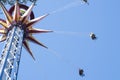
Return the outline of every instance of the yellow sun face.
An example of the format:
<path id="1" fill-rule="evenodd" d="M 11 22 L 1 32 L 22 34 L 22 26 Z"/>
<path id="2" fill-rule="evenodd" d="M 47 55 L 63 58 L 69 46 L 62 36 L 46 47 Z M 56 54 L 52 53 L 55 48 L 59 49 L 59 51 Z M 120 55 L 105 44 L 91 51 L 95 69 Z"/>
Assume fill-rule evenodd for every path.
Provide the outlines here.
<path id="1" fill-rule="evenodd" d="M 30 20 L 31 12 L 32 14 L 32 9 L 34 5 L 34 3 L 25 11 L 21 9 L 20 10 L 20 6 L 24 8 L 25 4 L 24 6 L 20 4 L 17 2 L 15 4 L 13 10 L 13 14 L 10 14 L 11 12 L 7 10 L 1 2 L 0 1 L 0 5 L 6 18 L 6 20 L 0 19 L 0 23 L 2 26 L 2 28 L 0 28 L 0 34 L 2 34 L 2 38 L 1 38 L 0 42 L 5 41 L 7 37 L 7 33 L 11 30 L 12 27 L 10 26 L 15 24 L 19 25 L 22 25 L 22 28 L 20 28 L 24 30 L 24 35 L 23 44 L 26 49 L 30 54 L 33 58 L 34 59 L 35 59 L 29 47 L 28 41 L 31 41 L 37 44 L 46 48 L 47 48 L 47 47 L 37 40 L 31 35 L 34 33 L 42 33 L 53 32 L 50 30 L 48 30 L 33 28 L 33 26 L 31 26 L 44 18 L 50 14 L 46 14 L 37 18 L 31 18 Z"/>

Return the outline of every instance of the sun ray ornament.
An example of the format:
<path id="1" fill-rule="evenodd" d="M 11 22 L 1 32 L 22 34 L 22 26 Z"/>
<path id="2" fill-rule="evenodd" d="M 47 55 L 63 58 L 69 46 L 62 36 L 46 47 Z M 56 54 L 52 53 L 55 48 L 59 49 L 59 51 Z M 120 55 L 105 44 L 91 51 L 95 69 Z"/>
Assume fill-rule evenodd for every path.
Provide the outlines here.
<path id="1" fill-rule="evenodd" d="M 5 21 L 1 19 L 0 22 L 0 24 L 5 28 L 1 28 L 0 31 L 0 33 L 3 34 L 4 37 L 6 35 L 7 38 L 7 34 L 12 27 L 12 26 L 9 25 L 16 25 L 14 24 L 18 25 L 16 24 L 20 25 L 18 24 L 23 25 L 25 25 L 20 27 L 24 30 L 24 37 L 23 44 L 26 44 L 28 41 L 29 40 L 38 44 L 46 48 L 47 48 L 47 47 L 35 39 L 32 35 L 34 33 L 42 33 L 53 32 L 51 30 L 37 29 L 32 27 L 32 25 L 36 23 L 44 18 L 50 14 L 46 14 L 37 18 L 30 20 L 28 19 L 32 10 L 32 9 L 34 5 L 34 2 L 30 7 L 24 14 L 24 15 L 21 16 L 20 14 L 20 10 L 19 5 L 16 1 L 14 11 L 13 17 L 10 13 L 9 15 L 9 13 L 3 5 L 1 2 L 0 4 L 2 8 L 4 13 L 7 20 L 8 21 Z M 27 44 L 26 48 L 28 46 Z M 9 23 L 6 23 L 7 22 Z M 28 48 L 27 49 L 28 51 Z"/>
<path id="2" fill-rule="evenodd" d="M 35 4 L 36 3 L 31 3 L 33 4 L 29 7 L 25 6 L 26 5 L 21 4 L 16 1 L 15 5 L 13 5 L 8 11 L 0 1 L 0 5 L 5 16 L 6 20 L 0 19 L 0 24 L 2 27 L 0 29 L 0 34 L 2 34 L 0 41 L 1 42 L 6 41 L 5 47 L 2 53 L 0 60 L 0 80 L 17 80 L 17 76 L 20 59 L 22 46 L 23 45 L 26 50 L 27 50 L 34 60 L 36 60 L 35 59 L 29 45 L 29 41 L 30 41 L 39 45 L 45 48 L 49 48 L 34 38 L 33 34 L 42 33 L 54 32 L 51 30 L 47 30 L 34 28 L 33 25 L 40 21 L 49 15 L 50 14 L 46 14 L 37 18 L 35 18 L 32 10 Z M 17 65 L 15 66 L 17 66 L 15 70 L 13 70 L 13 66 Z M 18 54 L 16 53 L 19 53 L 19 57 L 17 56 Z M 14 75 L 14 77 L 10 77 L 13 75 Z"/>

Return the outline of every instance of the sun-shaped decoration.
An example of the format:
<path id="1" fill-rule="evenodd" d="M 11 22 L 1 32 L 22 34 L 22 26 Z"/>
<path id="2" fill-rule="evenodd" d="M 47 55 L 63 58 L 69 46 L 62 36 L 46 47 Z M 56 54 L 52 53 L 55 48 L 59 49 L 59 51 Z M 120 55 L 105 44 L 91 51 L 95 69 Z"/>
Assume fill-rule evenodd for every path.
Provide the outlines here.
<path id="1" fill-rule="evenodd" d="M 0 1 L 0 5 L 6 18 L 6 20 L 0 19 L 0 23 L 2 26 L 2 28 L 0 28 L 0 34 L 2 34 L 2 36 L 0 42 L 2 42 L 6 40 L 8 32 L 15 26 L 10 26 L 13 25 L 22 25 L 21 29 L 24 30 L 23 45 L 30 54 L 34 60 L 35 60 L 35 59 L 32 53 L 30 48 L 29 47 L 28 41 L 34 42 L 35 43 L 46 48 L 49 48 L 47 47 L 33 37 L 33 33 L 43 33 L 52 32 L 51 30 L 47 30 L 34 28 L 33 27 L 32 25 L 41 20 L 50 14 L 46 14 L 37 18 L 34 18 L 34 13 L 33 15 L 32 9 L 34 5 L 34 3 L 31 3 L 33 4 L 29 7 L 26 6 L 22 4 L 19 4 L 17 1 L 14 6 L 10 8 L 9 12 Z"/>

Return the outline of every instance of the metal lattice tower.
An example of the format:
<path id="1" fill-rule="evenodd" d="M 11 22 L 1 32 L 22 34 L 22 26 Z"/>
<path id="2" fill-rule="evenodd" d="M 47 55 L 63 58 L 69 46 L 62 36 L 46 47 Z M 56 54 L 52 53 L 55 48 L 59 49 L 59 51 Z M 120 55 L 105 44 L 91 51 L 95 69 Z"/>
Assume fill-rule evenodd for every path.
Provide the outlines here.
<path id="1" fill-rule="evenodd" d="M 40 42 L 36 40 L 33 36 L 33 33 L 42 33 L 53 32 L 50 30 L 46 30 L 33 28 L 33 26 L 32 25 L 46 17 L 48 14 L 41 16 L 37 18 L 34 18 L 34 13 L 33 15 L 32 9 L 34 5 L 34 2 L 28 9 L 28 7 L 22 4 L 20 4 L 17 2 L 16 1 L 15 5 L 10 8 L 9 11 L 5 8 L 3 4 L 0 1 L 0 5 L 4 13 L 7 20 L 6 21 L 2 19 L 0 19 L 0 23 L 2 26 L 2 28 L 0 28 L 0 32 L 2 35 L 2 37 L 0 41 L 5 41 L 4 49 L 3 49 L 0 60 L 0 80 L 17 80 L 17 78 L 19 66 L 21 55 L 22 45 L 23 45 L 32 57 L 34 59 L 35 59 L 32 53 L 30 47 L 29 49 L 28 41 L 34 42 L 35 43 L 46 48 L 48 48 Z M 22 8 L 22 12 L 21 14 L 21 10 Z"/>
<path id="2" fill-rule="evenodd" d="M 22 45 L 23 35 L 23 29 L 22 31 L 19 27 L 15 27 L 10 31 L 9 31 L 6 42 L 5 41 L 5 45 L 1 55 L 0 62 L 0 80 L 17 80 L 17 77 L 19 65 L 21 54 Z"/>

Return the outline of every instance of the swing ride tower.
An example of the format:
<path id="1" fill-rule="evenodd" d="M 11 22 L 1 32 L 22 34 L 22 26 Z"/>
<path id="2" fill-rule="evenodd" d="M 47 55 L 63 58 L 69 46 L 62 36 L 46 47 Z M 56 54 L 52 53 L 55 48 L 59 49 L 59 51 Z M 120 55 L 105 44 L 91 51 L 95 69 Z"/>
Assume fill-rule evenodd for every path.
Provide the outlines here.
<path id="1" fill-rule="evenodd" d="M 32 57 L 35 61 L 35 59 L 32 53 L 28 43 L 30 41 L 35 43 L 46 48 L 48 48 L 47 47 L 33 37 L 33 34 L 39 33 L 43 33 L 52 32 L 51 30 L 47 30 L 41 29 L 33 28 L 33 24 L 41 20 L 47 16 L 49 15 L 47 14 L 46 14 L 37 18 L 34 18 L 34 15 L 32 9 L 34 5 L 34 3 L 29 7 L 28 7 L 25 5 L 21 4 L 17 2 L 8 10 L 6 9 L 4 5 L 0 2 L 0 5 L 2 9 L 5 16 L 6 20 L 0 19 L 0 24 L 2 27 L 0 29 L 0 34 L 2 34 L 0 41 L 1 42 L 5 41 L 5 43 L 1 54 L 0 61 L 0 80 L 17 80 L 17 78 L 19 66 L 21 56 L 22 46 L 26 47 L 25 48 Z"/>

